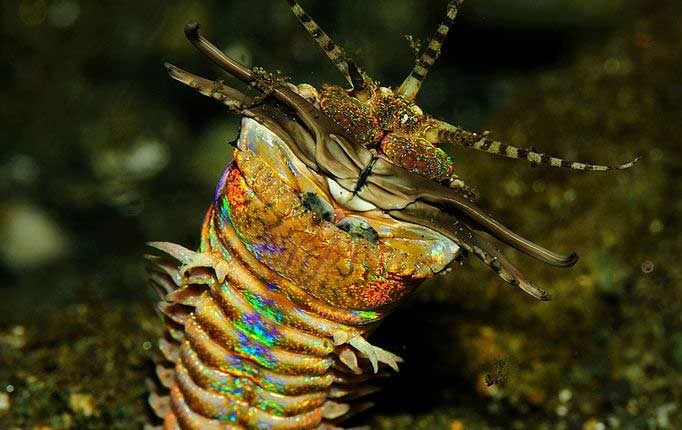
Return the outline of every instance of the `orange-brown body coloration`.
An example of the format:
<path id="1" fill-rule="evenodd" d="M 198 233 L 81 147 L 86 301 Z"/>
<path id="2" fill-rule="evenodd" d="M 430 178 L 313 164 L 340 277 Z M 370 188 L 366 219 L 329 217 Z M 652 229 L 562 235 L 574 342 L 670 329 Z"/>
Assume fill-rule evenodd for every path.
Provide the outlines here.
<path id="1" fill-rule="evenodd" d="M 306 286 L 308 293 L 332 305 L 347 309 L 379 309 L 388 305 L 393 306 L 416 286 L 417 282 L 434 275 L 423 260 L 423 251 L 419 246 L 401 249 L 382 242 L 372 243 L 366 240 L 358 240 L 339 228 L 332 222 L 320 220 L 300 203 L 300 191 L 289 187 L 261 161 L 250 154 L 239 151 L 235 157 L 238 168 L 232 169 L 228 182 L 229 191 L 224 194 L 228 196 L 231 209 L 231 220 L 245 242 L 261 251 L 256 253 L 261 261 L 295 283 Z"/>
<path id="2" fill-rule="evenodd" d="M 449 143 L 545 165 L 582 170 L 626 169 L 635 163 L 607 166 L 569 161 L 497 142 L 425 115 L 413 100 L 441 48 L 462 0 L 450 0 L 445 19 L 403 84 L 395 90 L 378 85 L 361 71 L 294 0 L 288 0 L 292 11 L 353 87 L 349 89 L 325 84 L 320 91 L 307 84 L 294 86 L 258 68 L 248 69 L 200 36 L 198 23 L 186 26 L 189 41 L 225 70 L 264 94 L 254 99 L 233 88 L 166 65 L 172 77 L 244 116 L 236 150 L 219 183 L 204 222 L 198 253 L 170 243 L 151 244 L 172 257 L 150 257 L 150 283 L 161 295 L 160 309 L 167 329 L 159 344 L 163 357 L 156 368 L 159 385 L 148 399 L 158 419 L 156 430 L 343 430 L 336 426 L 371 405 L 362 399 L 378 390 L 366 382 L 383 367 L 396 370 L 400 358 L 369 343 L 366 339 L 386 315 L 424 280 L 444 271 L 458 258 L 471 253 L 491 268 L 505 281 L 544 301 L 550 296 L 535 286 L 488 240 L 487 235 L 548 264 L 568 268 L 577 262 L 577 254 L 557 254 L 516 234 L 476 206 L 470 190 L 456 177 L 452 160 L 438 145 Z"/>
<path id="3" fill-rule="evenodd" d="M 380 213 L 367 215 L 366 223 L 378 233 L 370 240 L 341 229 L 338 222 L 353 217 L 349 211 L 337 206 L 324 190 L 324 179 L 300 170 L 281 139 L 253 120 L 245 120 L 233 162 L 226 169 L 204 223 L 199 254 L 171 244 L 153 245 L 181 262 L 180 268 L 170 260 L 154 259 L 151 281 L 164 297 L 159 307 L 165 318 L 168 332 L 159 344 L 165 361 L 156 368 L 161 384 L 170 391 L 166 396 L 151 395 L 150 401 L 165 430 L 206 429 L 334 430 L 334 421 L 352 414 L 351 401 L 377 389 L 364 383 L 368 378 L 360 375 L 380 366 L 396 367 L 398 358 L 363 340 L 392 308 L 422 281 L 445 269 L 459 249 L 440 235 L 393 221 Z M 319 190 L 321 204 L 333 207 L 333 214 L 324 217 L 305 203 L 304 197 L 311 194 L 309 186 Z"/>

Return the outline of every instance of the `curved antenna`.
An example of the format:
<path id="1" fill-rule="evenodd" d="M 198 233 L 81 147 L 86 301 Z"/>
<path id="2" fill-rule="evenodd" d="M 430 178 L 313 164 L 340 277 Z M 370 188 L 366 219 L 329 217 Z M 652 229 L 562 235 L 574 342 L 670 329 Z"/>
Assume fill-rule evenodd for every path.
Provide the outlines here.
<path id="1" fill-rule="evenodd" d="M 535 286 L 508 260 L 504 257 L 500 251 L 477 232 L 467 223 L 452 214 L 447 213 L 437 208 L 421 202 L 416 202 L 402 210 L 389 212 L 391 216 L 397 219 L 424 226 L 440 233 L 451 239 L 466 251 L 473 254 L 491 268 L 503 279 L 510 284 L 518 287 L 532 296 L 540 300 L 550 300 L 551 296 L 546 292 Z"/>
<path id="2" fill-rule="evenodd" d="M 469 223 L 475 229 L 486 233 L 498 240 L 538 260 L 557 267 L 570 267 L 578 261 L 576 253 L 566 254 L 560 254 L 549 250 L 515 233 L 484 211 L 473 202 L 464 196 L 459 191 L 445 186 L 398 166 L 394 165 L 382 158 L 378 158 L 375 162 L 371 174 L 366 179 L 365 186 L 355 193 L 361 198 L 372 203 L 392 216 L 417 201 L 435 206 L 442 211 L 458 215 Z"/>
<path id="3" fill-rule="evenodd" d="M 351 85 L 357 90 L 364 89 L 364 79 L 358 81 L 358 77 L 362 78 L 362 75 L 353 62 L 346 55 L 343 49 L 335 43 L 328 35 L 305 11 L 296 0 L 287 0 L 292 11 L 304 27 L 313 38 L 318 45 Z M 362 88 L 357 87 L 362 82 Z"/>
<path id="4" fill-rule="evenodd" d="M 240 80 L 261 91 L 265 91 L 259 86 L 259 77 L 257 73 L 227 55 L 200 34 L 200 24 L 193 22 L 186 25 L 185 33 L 189 41 L 201 52 L 221 68 Z M 318 138 L 328 135 L 333 130 L 338 134 L 344 135 L 343 130 L 325 116 L 320 114 L 317 109 L 301 96 L 284 85 L 279 84 L 270 88 L 272 96 L 280 102 L 290 107 Z"/>
<path id="5" fill-rule="evenodd" d="M 406 100 L 413 101 L 418 93 L 422 84 L 431 68 L 440 56 L 443 44 L 452 26 L 460 8 L 464 0 L 451 0 L 447 8 L 446 17 L 440 25 L 428 46 L 419 58 L 410 74 L 401 85 L 396 92 Z"/>
<path id="6" fill-rule="evenodd" d="M 165 63 L 164 66 L 171 77 L 177 81 L 194 89 L 203 95 L 214 99 L 222 103 L 238 113 L 243 113 L 244 107 L 252 103 L 253 99 L 237 90 L 227 86 L 219 82 L 211 81 L 202 77 L 195 75 L 169 63 Z"/>
<path id="7" fill-rule="evenodd" d="M 560 254 L 547 249 L 525 238 L 514 232 L 489 215 L 480 210 L 477 206 L 472 203 L 460 198 L 453 193 L 440 193 L 440 195 L 423 195 L 423 201 L 444 205 L 462 213 L 471 220 L 473 227 L 490 235 L 496 239 L 510 246 L 527 255 L 545 263 L 557 267 L 570 267 L 576 264 L 578 260 L 578 255 L 574 252 L 567 254 Z"/>
<path id="8" fill-rule="evenodd" d="M 251 84 L 257 80 L 255 73 L 250 69 L 227 55 L 201 35 L 200 30 L 200 24 L 196 22 L 190 22 L 185 27 L 185 34 L 188 40 L 201 52 L 221 68 L 247 84 Z"/>
<path id="9" fill-rule="evenodd" d="M 528 161 L 534 166 L 543 165 L 552 167 L 567 168 L 572 170 L 591 171 L 599 171 L 622 170 L 630 168 L 640 161 L 640 156 L 627 163 L 616 165 L 604 165 L 567 160 L 542 153 L 532 149 L 520 148 L 490 139 L 485 135 L 479 135 L 448 124 L 440 128 L 430 129 L 427 133 L 426 139 L 435 144 L 441 144 L 446 143 L 455 144 L 485 152 L 514 159 L 524 159 Z"/>

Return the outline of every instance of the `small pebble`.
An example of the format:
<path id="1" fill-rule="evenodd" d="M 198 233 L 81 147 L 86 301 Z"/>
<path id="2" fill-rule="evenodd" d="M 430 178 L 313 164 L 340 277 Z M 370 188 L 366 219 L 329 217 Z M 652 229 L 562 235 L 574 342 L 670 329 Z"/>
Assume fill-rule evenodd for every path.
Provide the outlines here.
<path id="1" fill-rule="evenodd" d="M 652 273 L 654 271 L 655 267 L 654 263 L 650 260 L 646 260 L 642 263 L 641 268 L 642 272 L 646 274 Z"/>
<path id="2" fill-rule="evenodd" d="M 52 218 L 44 208 L 30 203 L 16 202 L 0 207 L 0 241 L 2 245 L 0 249 L 0 259 L 8 266 L 13 269 L 20 270 L 37 269 L 66 255 L 69 248 L 69 240 L 65 233 L 56 220 Z"/>
<path id="3" fill-rule="evenodd" d="M 595 419 L 589 419 L 583 426 L 583 430 L 605 430 L 606 428 L 605 424 Z"/>
<path id="4" fill-rule="evenodd" d="M 563 389 L 559 394 L 559 398 L 560 402 L 565 403 L 569 402 L 572 398 L 572 393 L 571 391 L 567 389 Z"/>
<path id="5" fill-rule="evenodd" d="M 461 421 L 457 420 L 456 420 L 451 423 L 450 430 L 463 430 L 465 429 L 464 425 Z"/>
<path id="6" fill-rule="evenodd" d="M 69 398 L 69 406 L 73 412 L 87 417 L 93 416 L 95 412 L 94 401 L 93 396 L 89 394 L 77 393 L 72 393 Z"/>
<path id="7" fill-rule="evenodd" d="M 0 392 L 0 414 L 2 414 L 8 411 L 9 411 L 10 407 L 11 407 L 11 403 L 9 394 Z"/>

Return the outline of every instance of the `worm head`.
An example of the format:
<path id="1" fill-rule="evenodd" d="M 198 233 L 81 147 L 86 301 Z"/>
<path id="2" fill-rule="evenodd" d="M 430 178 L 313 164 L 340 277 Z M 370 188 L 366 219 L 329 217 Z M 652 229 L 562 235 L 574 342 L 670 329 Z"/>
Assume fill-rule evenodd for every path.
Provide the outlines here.
<path id="1" fill-rule="evenodd" d="M 547 264 L 559 267 L 570 267 L 578 261 L 575 253 L 555 253 L 516 234 L 477 206 L 472 192 L 456 174 L 456 162 L 442 149 L 453 145 L 474 149 L 510 158 L 524 159 L 533 164 L 582 170 L 615 170 L 628 168 L 637 161 L 615 166 L 570 161 L 548 156 L 536 151 L 513 147 L 433 118 L 425 113 L 415 102 L 420 86 L 441 52 L 441 48 L 461 5 L 461 0 L 450 1 L 444 20 L 405 81 L 395 89 L 380 86 L 365 74 L 294 1 L 290 0 L 291 9 L 349 83 L 349 88 L 326 84 L 319 90 L 307 84 L 295 86 L 257 69 L 248 69 L 223 53 L 200 35 L 198 25 L 188 25 L 186 33 L 196 47 L 229 73 L 262 92 L 255 99 L 233 89 L 168 66 L 169 71 L 174 78 L 223 103 L 246 118 L 239 143 L 239 150 L 264 160 L 283 177 L 294 178 L 291 186 L 300 192 L 301 204 L 323 221 L 329 223 L 364 245 L 384 247 L 375 251 L 383 257 L 384 279 L 419 280 L 444 270 L 461 255 L 471 254 L 481 260 L 507 282 L 542 300 L 549 300 L 549 295 L 532 284 L 505 258 L 493 241 L 498 241 Z M 389 304 L 392 298 L 380 302 L 358 304 L 367 307 Z M 401 258 L 409 264 L 397 264 Z"/>

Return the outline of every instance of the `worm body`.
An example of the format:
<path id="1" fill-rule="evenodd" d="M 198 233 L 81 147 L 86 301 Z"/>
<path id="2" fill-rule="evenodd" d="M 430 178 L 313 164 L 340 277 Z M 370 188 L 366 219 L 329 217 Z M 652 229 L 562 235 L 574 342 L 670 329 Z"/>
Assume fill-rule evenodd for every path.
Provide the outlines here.
<path id="1" fill-rule="evenodd" d="M 550 265 L 567 268 L 577 262 L 576 254 L 556 254 L 518 235 L 477 206 L 474 191 L 455 174 L 455 163 L 440 147 L 449 143 L 538 164 L 582 170 L 611 170 L 628 168 L 635 162 L 613 166 L 568 161 L 498 142 L 425 115 L 414 100 L 424 79 L 435 62 L 462 0 L 449 1 L 446 17 L 405 82 L 395 90 L 378 85 L 357 66 L 302 9 L 295 0 L 288 1 L 293 12 L 351 85 L 349 89 L 327 84 L 319 90 L 307 84 L 294 85 L 259 68 L 249 69 L 223 53 L 200 34 L 198 24 L 187 25 L 186 34 L 194 46 L 219 66 L 261 93 L 256 97 L 166 64 L 170 77 L 219 102 L 243 118 L 235 153 L 219 180 L 203 224 L 199 250 L 193 251 L 171 243 L 151 242 L 158 255 L 148 256 L 149 281 L 162 298 L 158 307 L 167 328 L 158 345 L 161 353 L 149 401 L 155 416 L 148 429 L 183 430 L 339 429 L 345 420 L 373 405 L 367 398 L 378 390 L 377 379 L 398 370 L 399 357 L 371 344 L 367 339 L 380 322 L 423 281 L 447 270 L 453 262 L 471 254 L 493 269 L 503 280 L 544 301 L 550 296 L 530 282 L 505 258 L 490 237 Z"/>
<path id="2" fill-rule="evenodd" d="M 312 175 L 300 175 L 304 170 L 277 135 L 252 119 L 245 118 L 234 160 L 223 173 L 203 226 L 199 253 L 172 244 L 154 243 L 167 257 L 153 257 L 150 266 L 151 282 L 164 298 L 159 306 L 169 329 L 161 344 L 164 359 L 156 371 L 169 395 L 153 394 L 151 403 L 166 428 L 204 428 L 285 429 L 334 428 L 335 423 L 370 406 L 362 398 L 378 390 L 370 381 L 378 370 L 396 368 L 400 358 L 370 344 L 364 339 L 397 302 L 424 279 L 445 268 L 460 249 L 444 237 L 421 227 L 402 226 L 386 217 L 373 221 L 387 240 L 380 244 L 380 232 L 333 208 L 331 202 L 315 192 L 317 179 Z M 377 236 L 363 237 L 363 227 L 374 231 Z M 357 226 L 357 230 L 347 231 L 337 226 Z"/>

